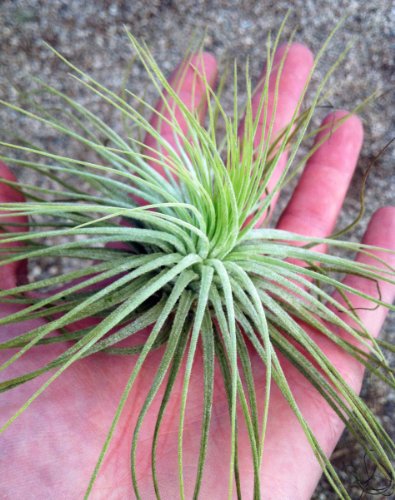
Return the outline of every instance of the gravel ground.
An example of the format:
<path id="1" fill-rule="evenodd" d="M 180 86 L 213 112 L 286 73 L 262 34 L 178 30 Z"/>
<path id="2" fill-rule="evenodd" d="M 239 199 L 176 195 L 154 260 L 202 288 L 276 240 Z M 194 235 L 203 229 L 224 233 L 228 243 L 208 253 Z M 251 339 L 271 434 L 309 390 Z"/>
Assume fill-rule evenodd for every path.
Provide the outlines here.
<path id="1" fill-rule="evenodd" d="M 178 63 L 191 36 L 204 37 L 205 48 L 216 55 L 222 68 L 236 57 L 242 64 L 249 56 L 253 78 L 258 76 L 263 62 L 265 42 L 269 30 L 276 31 L 288 9 L 292 8 L 284 34 L 285 40 L 296 27 L 296 39 L 305 43 L 316 53 L 329 32 L 345 13 L 348 17 L 332 43 L 315 77 L 315 84 L 348 43 L 355 42 L 346 59 L 330 82 L 334 89 L 328 105 L 337 108 L 351 108 L 376 89 L 382 91 L 382 96 L 366 109 L 363 114 L 366 139 L 358 169 L 339 224 L 343 226 L 355 217 L 358 209 L 358 195 L 363 172 L 372 159 L 394 135 L 393 92 L 395 81 L 394 55 L 395 41 L 395 4 L 391 1 L 323 1 L 303 0 L 270 2 L 266 0 L 254 1 L 153 0 L 149 1 L 71 0 L 0 0 L 0 96 L 4 99 L 15 99 L 18 91 L 34 89 L 31 76 L 37 76 L 53 84 L 98 112 L 116 129 L 120 124 L 110 109 L 79 88 L 67 75 L 67 68 L 44 46 L 43 41 L 48 42 L 78 66 L 91 73 L 104 84 L 116 90 L 121 87 L 131 56 L 125 33 L 125 27 L 140 39 L 147 41 L 160 65 L 167 73 Z M 394 183 L 395 148 L 391 148 L 377 163 L 368 183 L 366 214 L 354 236 L 360 237 L 370 215 L 380 206 L 395 202 Z M 356 498 L 374 498 L 353 487 L 355 476 L 364 479 L 364 455 L 348 436 L 344 436 L 334 455 L 334 463 Z M 22 136 L 39 141 L 45 146 L 53 146 L 57 139 L 53 133 L 22 118 L 13 112 L 0 108 L 0 135 L 9 138 L 9 131 L 17 131 Z M 363 391 L 368 402 L 377 412 L 391 435 L 395 438 L 395 396 L 375 381 L 367 379 Z M 147 87 L 147 78 L 139 64 L 132 67 L 129 81 L 134 89 Z M 321 481 L 313 499 L 335 499 L 325 481 Z M 77 156 L 85 152 L 74 145 L 59 143 L 57 150 Z M 383 336 L 395 340 L 394 320 L 387 322 Z M 57 262 L 50 262 L 43 271 L 51 274 L 57 271 Z M 21 178 L 34 182 L 41 180 L 23 173 Z M 42 272 L 40 267 L 30 270 L 33 276 Z M 322 109 L 317 112 L 321 119 L 327 110 Z"/>

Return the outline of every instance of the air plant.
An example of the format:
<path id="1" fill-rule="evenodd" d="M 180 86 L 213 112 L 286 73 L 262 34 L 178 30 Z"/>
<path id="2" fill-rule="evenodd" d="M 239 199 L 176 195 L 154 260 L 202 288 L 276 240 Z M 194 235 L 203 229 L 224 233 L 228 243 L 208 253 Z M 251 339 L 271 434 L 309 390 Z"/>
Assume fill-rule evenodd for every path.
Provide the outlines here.
<path id="1" fill-rule="evenodd" d="M 38 369 L 1 381 L 0 391 L 7 391 L 50 371 L 50 376 L 3 426 L 2 432 L 72 364 L 101 351 L 117 363 L 118 356 L 132 356 L 136 359 L 86 492 L 90 493 L 123 410 L 146 359 L 158 348 L 162 355 L 132 434 L 130 471 L 135 495 L 141 498 L 136 470 L 136 450 L 142 425 L 161 386 L 165 385 L 152 443 L 152 477 L 157 497 L 161 497 L 155 456 L 162 422 L 177 377 L 183 376 L 178 433 L 180 495 L 184 499 L 183 458 L 183 431 L 190 379 L 196 355 L 202 356 L 204 371 L 200 451 L 196 457 L 194 497 L 198 497 L 204 474 L 213 401 L 216 362 L 220 368 L 228 402 L 230 425 L 229 497 L 240 491 L 237 454 L 239 407 L 249 436 L 254 476 L 254 498 L 261 498 L 260 474 L 272 383 L 278 387 L 293 410 L 331 486 L 340 498 L 350 497 L 298 407 L 278 357 L 283 354 L 311 384 L 311 391 L 318 391 L 385 475 L 394 475 L 395 444 L 361 398 L 354 392 L 303 326 L 307 324 L 394 388 L 394 376 L 382 350 L 394 347 L 372 337 L 351 304 L 350 295 L 370 300 L 373 307 L 395 308 L 378 294 L 374 296 L 340 280 L 347 274 L 395 284 L 395 270 L 377 256 L 378 248 L 340 239 L 341 232 L 326 238 L 307 237 L 268 227 L 271 206 L 279 191 L 299 172 L 308 158 L 349 116 L 323 127 L 325 137 L 299 159 L 297 155 L 303 142 L 317 132 L 310 125 L 316 109 L 327 98 L 326 83 L 346 55 L 346 49 L 319 84 L 309 106 L 303 105 L 310 77 L 290 123 L 275 137 L 273 133 L 273 118 L 267 108 L 270 75 L 281 32 L 267 43 L 267 73 L 257 116 L 251 110 L 252 89 L 247 65 L 245 81 L 247 95 L 242 136 L 238 131 L 239 107 L 237 66 L 234 71 L 234 108 L 231 116 L 224 111 L 220 101 L 221 87 L 216 92 L 209 84 L 203 70 L 195 70 L 206 85 L 208 124 L 202 126 L 197 111 L 190 111 L 166 79 L 148 49 L 128 33 L 131 44 L 164 103 L 159 111 L 143 98 L 126 90 L 122 96 L 108 89 L 58 55 L 69 66 L 78 82 L 116 109 L 130 128 L 124 138 L 90 110 L 44 82 L 41 88 L 62 101 L 62 113 L 3 104 L 79 143 L 95 155 L 97 161 L 86 161 L 56 154 L 28 143 L 2 143 L 2 161 L 33 170 L 57 185 L 52 189 L 2 179 L 25 196 L 26 203 L 1 203 L 0 216 L 8 219 L 0 240 L 0 265 L 35 259 L 56 258 L 80 263 L 75 269 L 0 291 L 2 301 L 26 306 L 0 319 L 0 326 L 42 317 L 46 323 L 0 343 L 0 349 L 10 353 L 1 371 L 49 343 L 59 343 L 65 350 Z M 250 355 L 259 356 L 266 373 L 264 404 L 260 411 Z M 156 113 L 158 123 L 172 125 L 172 141 L 166 140 L 145 116 L 145 111 Z M 275 185 L 267 189 L 280 158 L 288 150 L 287 164 Z M 365 264 L 340 255 L 357 251 L 370 256 L 377 264 Z M 119 343 L 150 327 L 143 343 L 126 346 Z M 142 147 L 141 133 L 148 134 L 158 143 L 156 149 Z M 258 147 L 254 146 L 260 117 L 264 117 L 263 135 Z M 318 253 L 313 247 L 325 243 L 335 254 Z M 332 34 L 318 53 L 312 72 L 323 54 Z M 95 320 L 86 327 L 74 328 L 89 317 Z M 277 87 L 286 53 L 278 67 Z M 179 124 L 180 115 L 187 125 L 187 134 Z M 346 338 L 335 333 L 338 328 L 349 334 Z M 371 97 L 351 112 L 358 112 Z M 219 138 L 218 123 L 224 132 Z M 138 105 L 128 103 L 132 97 Z"/>

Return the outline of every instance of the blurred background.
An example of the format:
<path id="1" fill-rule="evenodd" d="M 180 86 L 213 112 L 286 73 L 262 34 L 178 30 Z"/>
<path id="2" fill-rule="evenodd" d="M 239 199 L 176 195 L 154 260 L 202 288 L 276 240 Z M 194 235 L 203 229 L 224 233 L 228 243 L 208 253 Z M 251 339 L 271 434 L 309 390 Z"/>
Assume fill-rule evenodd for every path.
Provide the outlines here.
<path id="1" fill-rule="evenodd" d="M 132 54 L 125 32 L 125 27 L 138 38 L 147 42 L 164 72 L 168 74 L 181 59 L 192 38 L 203 39 L 205 49 L 215 54 L 222 70 L 236 57 L 242 70 L 248 57 L 252 76 L 258 78 L 264 62 L 266 36 L 270 31 L 276 33 L 286 13 L 290 10 L 283 37 L 285 41 L 295 29 L 296 40 L 305 43 L 316 53 L 330 32 L 345 14 L 346 20 L 327 51 L 313 80 L 313 87 L 348 44 L 354 42 L 350 52 L 330 81 L 333 93 L 328 102 L 317 114 L 317 124 L 331 108 L 352 108 L 377 88 L 382 95 L 362 112 L 365 132 L 365 142 L 356 174 L 339 223 L 342 227 L 355 218 L 359 207 L 359 196 L 363 173 L 374 158 L 395 135 L 394 119 L 395 49 L 395 5 L 392 0 L 366 1 L 296 0 L 292 1 L 172 0 L 97 1 L 89 0 L 0 0 L 0 99 L 20 101 L 36 89 L 32 76 L 38 77 L 87 105 L 114 128 L 121 129 L 122 125 L 113 110 L 76 84 L 68 74 L 68 68 L 49 51 L 43 42 L 47 42 L 78 66 L 115 91 L 119 91 L 125 83 L 134 91 L 146 90 L 149 98 L 152 90 L 142 66 L 137 63 L 130 66 Z M 367 183 L 366 214 L 352 237 L 359 238 L 371 214 L 383 204 L 395 204 L 395 147 L 391 146 L 376 163 Z M 14 112 L 0 106 L 0 137 L 9 140 L 12 132 L 50 148 L 57 142 L 57 151 L 76 157 L 85 154 L 81 146 L 60 141 L 54 132 L 32 123 Z M 355 498 L 374 498 L 371 494 L 363 493 L 357 482 L 367 481 L 371 472 L 359 447 L 346 434 L 334 453 L 333 462 Z M 395 395 L 375 380 L 367 378 L 362 392 L 370 405 L 376 411 L 389 433 L 395 438 Z M 313 499 L 336 499 L 323 479 Z M 374 499 L 385 496 L 377 490 L 386 486 L 377 474 L 368 484 L 369 489 L 376 489 Z M 393 317 L 386 325 L 383 335 L 395 342 L 395 324 Z M 29 172 L 19 172 L 23 179 L 40 184 L 40 180 Z M 33 268 L 32 274 L 56 272 L 56 263 L 51 263 L 52 269 Z M 36 94 L 39 104 L 46 104 L 46 97 Z M 224 104 L 230 109 L 231 96 L 229 92 Z"/>

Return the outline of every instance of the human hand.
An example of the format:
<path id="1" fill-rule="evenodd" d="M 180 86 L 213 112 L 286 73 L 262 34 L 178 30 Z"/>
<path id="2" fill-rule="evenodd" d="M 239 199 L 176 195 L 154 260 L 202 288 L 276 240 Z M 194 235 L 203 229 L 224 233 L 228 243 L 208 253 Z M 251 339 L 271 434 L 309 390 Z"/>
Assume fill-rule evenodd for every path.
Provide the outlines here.
<path id="1" fill-rule="evenodd" d="M 125 357 L 114 358 L 98 353 L 70 366 L 3 435 L 0 469 L 5 480 L 0 483 L 0 497 L 5 498 L 79 498 L 83 495 L 134 361 Z M 311 158 L 288 205 L 278 223 L 279 228 L 310 236 L 324 237 L 332 232 L 356 163 L 362 141 L 362 125 L 356 117 L 351 117 L 333 133 Z M 262 469 L 262 498 L 303 499 L 310 497 L 322 472 L 306 438 L 287 402 L 273 383 Z M 132 496 L 130 477 L 130 438 L 139 411 L 163 352 L 161 348 L 151 354 L 144 365 L 131 398 L 127 403 L 92 494 L 93 498 L 128 498 Z M 227 403 L 220 377 L 217 373 L 209 446 L 201 494 L 201 498 L 224 498 L 227 492 L 229 467 L 229 423 Z M 330 455 L 343 429 L 341 422 L 323 399 L 288 361 L 279 356 L 297 403 L 325 452 Z M 274 134 L 282 129 L 290 120 L 312 65 L 312 55 L 304 46 L 294 44 L 289 50 L 281 76 Z M 177 459 L 177 419 L 182 382 L 178 379 L 164 419 L 158 452 L 158 477 L 163 498 L 176 498 L 178 494 Z M 191 379 L 185 426 L 184 443 L 185 482 L 187 497 L 191 496 L 194 482 L 195 464 L 200 442 L 201 391 L 203 368 L 198 355 Z M 137 465 L 142 499 L 154 498 L 150 475 L 151 441 L 160 399 L 163 394 L 162 388 L 148 415 L 139 442 Z M 310 334 L 354 390 L 359 390 L 363 374 L 361 365 L 317 332 L 309 329 Z M 374 215 L 365 234 L 364 243 L 395 249 L 395 208 L 383 208 Z M 253 489 L 253 476 L 247 432 L 241 425 L 239 432 L 239 465 L 243 497 L 251 498 Z M 48 345 L 33 351 L 17 365 L 10 366 L 7 376 L 11 377 L 40 366 L 62 351 L 59 347 Z M 41 382 L 32 381 L 2 395 L 2 418 L 6 421 L 25 401 Z M 189 108 L 197 108 L 205 98 L 202 82 L 195 89 L 193 99 L 191 87 L 196 72 L 190 67 L 185 74 L 181 85 L 173 81 L 181 98 Z M 363 310 L 360 315 L 371 335 L 378 335 L 385 316 L 384 309 L 379 308 L 373 311 Z M 24 268 L 14 265 L 0 268 L 2 286 L 13 287 Z M 38 324 L 40 320 L 0 327 L 1 339 L 10 338 Z M 263 394 L 265 369 L 260 359 L 251 355 L 259 393 Z M 212 84 L 216 77 L 216 65 L 212 56 L 204 53 L 203 60 L 208 82 Z M 1 186 L 0 201 L 19 201 L 18 195 L 10 187 Z M 353 287 L 374 291 L 375 284 L 354 276 Z M 386 283 L 382 283 L 381 292 L 386 301 L 392 301 L 394 290 Z M 162 122 L 161 133 L 169 142 L 173 139 L 168 127 Z M 2 304 L 0 316 L 8 315 L 16 305 Z M 362 299 L 350 297 L 355 307 L 367 307 Z M 155 139 L 148 137 L 145 144 L 150 147 L 156 147 Z M 384 253 L 382 258 L 395 265 L 394 258 Z M 12 176 L 3 165 L 0 176 Z M 259 92 L 252 103 L 256 110 L 259 100 Z M 278 167 L 277 178 L 284 164 L 283 160 Z"/>

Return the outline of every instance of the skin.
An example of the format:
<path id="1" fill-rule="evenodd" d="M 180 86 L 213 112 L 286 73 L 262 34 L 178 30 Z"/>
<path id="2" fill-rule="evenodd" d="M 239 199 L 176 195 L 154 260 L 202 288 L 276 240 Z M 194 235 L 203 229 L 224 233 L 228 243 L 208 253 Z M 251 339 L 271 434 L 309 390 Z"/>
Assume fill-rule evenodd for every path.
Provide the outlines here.
<path id="1" fill-rule="evenodd" d="M 121 394 L 134 364 L 134 359 L 97 354 L 74 364 L 41 395 L 11 426 L 1 437 L 0 460 L 0 498 L 38 498 L 75 499 L 83 496 Z M 292 197 L 278 223 L 279 228 L 311 236 L 328 236 L 333 229 L 358 159 L 363 137 L 362 125 L 358 117 L 352 116 L 332 134 L 308 162 Z M 262 495 L 264 499 L 309 499 L 322 473 L 296 418 L 273 382 L 266 443 L 264 448 L 262 474 Z M 163 351 L 157 351 L 150 355 L 127 403 L 93 491 L 92 498 L 119 499 L 132 498 L 130 474 L 130 445 L 132 429 Z M 204 472 L 201 498 L 227 499 L 229 464 L 229 417 L 221 377 L 216 373 L 214 403 L 207 460 Z M 343 430 L 343 425 L 321 397 L 285 359 L 280 358 L 297 403 L 325 452 L 330 456 Z M 182 377 L 179 377 L 165 417 L 159 442 L 157 461 L 162 499 L 179 498 L 177 468 L 177 435 Z M 313 56 L 306 47 L 295 43 L 289 50 L 281 76 L 275 130 L 279 131 L 290 120 L 313 62 Z M 199 445 L 202 402 L 202 365 L 198 354 L 193 370 L 188 399 L 184 441 L 184 478 L 187 498 L 192 497 L 196 460 Z M 214 84 L 217 74 L 216 63 L 212 55 L 206 53 L 172 74 L 171 81 L 189 109 L 200 105 L 202 119 L 204 114 L 204 88 L 193 67 L 204 69 L 208 83 Z M 142 499 L 154 498 L 150 472 L 151 439 L 163 390 L 161 389 L 147 416 L 141 432 L 137 454 L 138 476 Z M 360 390 L 364 370 L 359 363 L 310 328 L 309 333 L 354 390 Z M 369 223 L 363 242 L 395 250 L 395 207 L 385 207 L 376 212 Z M 0 396 L 1 422 L 5 422 L 43 382 L 42 377 Z M 253 478 L 248 438 L 240 414 L 239 461 L 243 498 L 252 498 Z M 51 359 L 60 351 L 60 347 L 46 346 L 32 352 L 7 370 L 7 378 L 32 369 Z M 361 310 L 360 317 L 373 335 L 378 335 L 386 315 L 385 309 L 379 308 L 373 311 Z M 26 267 L 14 265 L 0 268 L 1 286 L 11 287 L 23 280 Z M 0 328 L 0 337 L 4 340 L 37 324 L 37 320 Z M 258 393 L 264 395 L 264 366 L 251 352 Z M 357 288 L 377 294 L 375 285 L 357 276 L 346 280 Z M 19 195 L 6 186 L 0 186 L 0 202 L 19 201 Z M 380 289 L 384 300 L 392 302 L 395 288 L 383 283 Z M 365 300 L 349 295 L 354 307 L 368 307 Z M 172 140 L 168 125 L 155 123 L 165 137 Z M 11 313 L 11 306 L 4 304 L 0 306 L 0 316 Z M 395 266 L 395 257 L 382 253 L 381 258 Z M 12 174 L 2 164 L 0 176 L 11 178 Z M 326 121 L 343 116 L 343 110 L 327 116 Z M 259 87 L 253 99 L 254 110 L 259 104 Z M 155 148 L 155 141 L 147 136 L 146 145 Z M 367 256 L 357 256 L 360 261 L 369 262 Z M 280 48 L 276 57 L 280 59 L 284 48 Z M 272 88 L 276 74 L 271 75 Z M 285 165 L 282 159 L 279 170 Z"/>

